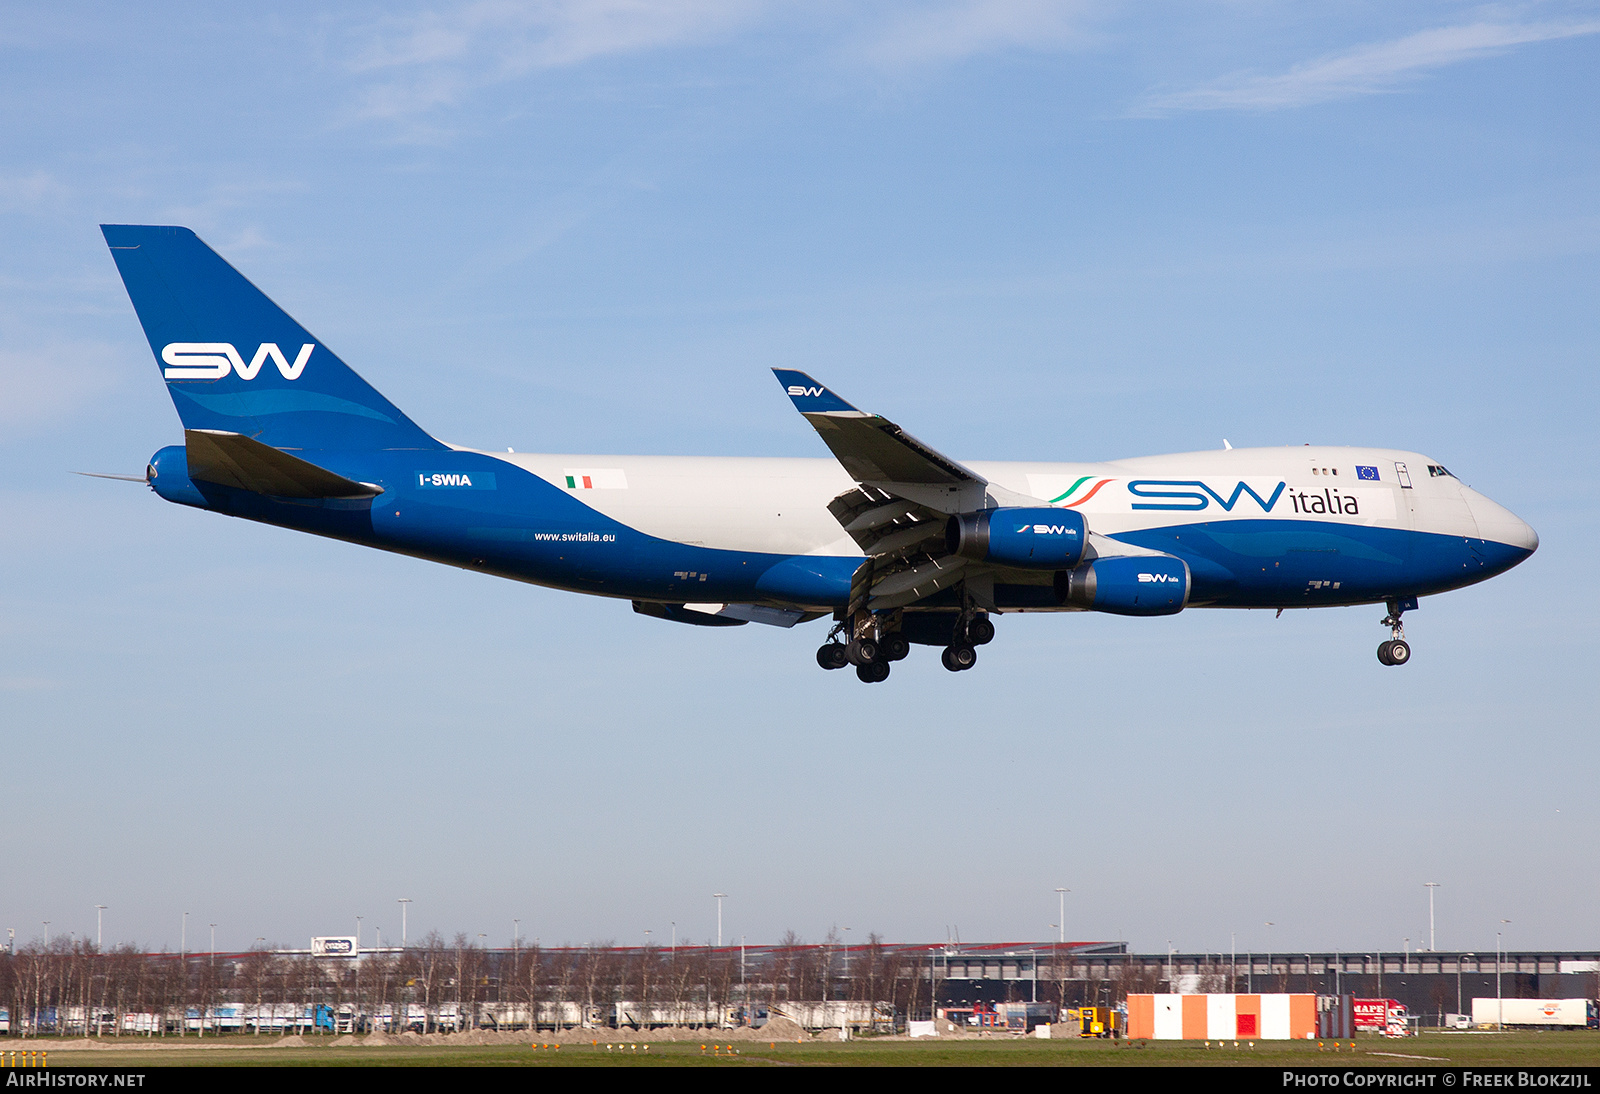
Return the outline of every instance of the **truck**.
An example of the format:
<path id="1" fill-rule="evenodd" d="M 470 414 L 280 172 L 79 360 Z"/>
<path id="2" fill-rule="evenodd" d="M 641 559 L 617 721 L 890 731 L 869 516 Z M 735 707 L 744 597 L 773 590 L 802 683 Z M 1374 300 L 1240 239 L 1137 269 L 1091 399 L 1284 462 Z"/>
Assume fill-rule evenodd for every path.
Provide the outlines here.
<path id="1" fill-rule="evenodd" d="M 1352 1001 L 1355 1028 L 1359 1032 L 1373 1032 L 1393 1036 L 1404 1036 L 1408 1029 L 1409 1016 L 1404 1005 L 1395 999 L 1356 998 Z"/>
<path id="2" fill-rule="evenodd" d="M 1547 1028 L 1592 1029 L 1600 1028 L 1600 1014 L 1595 1001 L 1583 998 L 1561 999 L 1546 999 L 1475 997 L 1472 1001 L 1472 1023 L 1479 1027 L 1513 1026 Z"/>

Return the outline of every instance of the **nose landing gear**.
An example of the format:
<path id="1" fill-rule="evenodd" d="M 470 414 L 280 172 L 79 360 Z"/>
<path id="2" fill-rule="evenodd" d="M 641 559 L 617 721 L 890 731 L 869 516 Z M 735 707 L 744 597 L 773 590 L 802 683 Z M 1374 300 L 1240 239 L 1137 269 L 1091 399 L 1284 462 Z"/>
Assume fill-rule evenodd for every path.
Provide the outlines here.
<path id="1" fill-rule="evenodd" d="M 1377 656 L 1380 662 L 1387 666 L 1399 666 L 1409 662 L 1411 655 L 1409 644 L 1405 640 L 1402 621 L 1403 611 L 1417 607 L 1415 597 L 1402 600 L 1388 600 L 1387 605 L 1389 613 L 1380 623 L 1391 628 L 1391 639 L 1380 644 L 1377 650 Z"/>

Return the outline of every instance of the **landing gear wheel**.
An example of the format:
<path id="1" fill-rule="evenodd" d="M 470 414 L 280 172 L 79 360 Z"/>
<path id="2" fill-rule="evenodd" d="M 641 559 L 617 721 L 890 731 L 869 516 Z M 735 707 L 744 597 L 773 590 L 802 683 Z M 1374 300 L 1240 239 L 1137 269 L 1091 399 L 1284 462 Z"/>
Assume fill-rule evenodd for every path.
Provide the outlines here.
<path id="1" fill-rule="evenodd" d="M 864 683 L 877 683 L 882 682 L 890 676 L 890 666 L 887 661 L 879 660 L 868 664 L 857 667 L 857 677 Z"/>
<path id="2" fill-rule="evenodd" d="M 860 668 L 877 662 L 881 659 L 882 652 L 878 642 L 870 638 L 859 638 L 851 641 L 847 647 L 848 660 Z"/>
<path id="3" fill-rule="evenodd" d="M 1402 617 L 1404 611 L 1416 608 L 1416 598 L 1395 598 L 1387 601 L 1388 614 L 1380 623 L 1391 629 L 1391 639 L 1380 644 L 1377 651 L 1377 656 L 1381 663 L 1387 666 L 1398 666 L 1409 662 L 1411 651 L 1404 637 Z"/>
<path id="4" fill-rule="evenodd" d="M 984 645 L 992 641 L 995 636 L 995 627 L 991 620 L 985 615 L 978 615 L 968 621 L 966 628 L 966 636 L 969 643 L 974 646 Z"/>
<path id="5" fill-rule="evenodd" d="M 846 648 L 843 644 L 835 642 L 827 642 L 818 649 L 816 657 L 819 666 L 826 670 L 834 670 L 842 668 L 849 663 Z"/>
<path id="6" fill-rule="evenodd" d="M 968 645 L 956 644 L 945 648 L 941 656 L 942 663 L 947 670 L 954 672 L 963 671 L 971 668 L 975 665 L 977 658 L 976 650 Z"/>
<path id="7" fill-rule="evenodd" d="M 890 662 L 902 660 L 910 653 L 910 642 L 899 632 L 891 632 L 883 636 L 880 646 L 880 650 L 883 660 Z"/>

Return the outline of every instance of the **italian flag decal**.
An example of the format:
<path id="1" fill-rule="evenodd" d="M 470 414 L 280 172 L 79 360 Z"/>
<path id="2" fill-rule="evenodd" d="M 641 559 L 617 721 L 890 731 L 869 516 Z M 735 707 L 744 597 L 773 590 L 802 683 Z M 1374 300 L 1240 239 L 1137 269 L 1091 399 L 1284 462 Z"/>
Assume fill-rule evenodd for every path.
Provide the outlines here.
<path id="1" fill-rule="evenodd" d="M 569 490 L 577 491 L 599 489 L 627 489 L 626 476 L 621 469 L 609 468 L 569 468 L 563 470 L 563 478 L 560 484 Z"/>

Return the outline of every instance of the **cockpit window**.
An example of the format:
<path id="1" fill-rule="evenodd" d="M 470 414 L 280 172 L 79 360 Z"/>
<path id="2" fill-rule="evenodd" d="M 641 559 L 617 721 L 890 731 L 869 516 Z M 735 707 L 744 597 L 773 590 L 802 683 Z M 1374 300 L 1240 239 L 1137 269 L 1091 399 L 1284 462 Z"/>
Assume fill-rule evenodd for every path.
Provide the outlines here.
<path id="1" fill-rule="evenodd" d="M 1435 465 L 1431 464 L 1427 465 L 1430 477 L 1454 477 L 1446 468 L 1441 465 Z"/>

